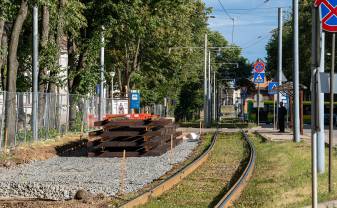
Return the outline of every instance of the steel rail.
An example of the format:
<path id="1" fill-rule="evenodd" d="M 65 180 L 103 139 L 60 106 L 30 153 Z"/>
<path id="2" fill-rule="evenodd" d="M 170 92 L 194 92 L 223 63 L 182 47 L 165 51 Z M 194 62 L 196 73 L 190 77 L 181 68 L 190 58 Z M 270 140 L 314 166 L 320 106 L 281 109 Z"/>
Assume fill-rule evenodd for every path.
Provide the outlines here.
<path id="1" fill-rule="evenodd" d="M 244 139 L 247 143 L 249 147 L 250 155 L 249 161 L 244 171 L 238 180 L 232 187 L 224 196 L 218 203 L 215 207 L 216 208 L 224 208 L 232 206 L 234 201 L 239 198 L 240 195 L 242 191 L 251 177 L 253 173 L 255 165 L 256 157 L 256 150 L 254 145 L 250 139 L 249 139 L 247 134 L 242 130 L 242 133 L 244 137 Z"/>
<path id="2" fill-rule="evenodd" d="M 155 198 L 159 196 L 176 185 L 180 182 L 187 176 L 194 172 L 198 168 L 207 160 L 217 140 L 218 130 L 214 134 L 212 138 L 212 143 L 205 152 L 196 159 L 187 165 L 179 171 L 160 183 L 159 185 L 152 189 L 123 204 L 119 207 L 126 208 L 130 208 L 139 206 L 147 203 L 153 198 Z M 224 196 L 218 203 L 215 207 L 218 208 L 227 207 L 231 206 L 236 199 L 240 196 L 241 192 L 245 186 L 252 175 L 255 165 L 256 156 L 256 152 L 254 144 L 250 141 L 246 133 L 242 130 L 243 136 L 248 145 L 250 154 L 248 163 L 246 166 L 244 171 L 236 183 L 232 187 Z"/>
<path id="3" fill-rule="evenodd" d="M 207 160 L 209 156 L 211 151 L 215 145 L 217 138 L 218 134 L 218 130 L 216 130 L 216 131 L 212 137 L 212 141 L 211 144 L 205 152 L 194 160 L 179 171 L 160 183 L 159 185 L 152 189 L 123 204 L 119 207 L 126 208 L 130 208 L 139 206 L 145 204 L 151 200 L 151 199 L 159 196 L 176 185 L 184 179 L 184 178 L 192 173 L 203 164 Z"/>

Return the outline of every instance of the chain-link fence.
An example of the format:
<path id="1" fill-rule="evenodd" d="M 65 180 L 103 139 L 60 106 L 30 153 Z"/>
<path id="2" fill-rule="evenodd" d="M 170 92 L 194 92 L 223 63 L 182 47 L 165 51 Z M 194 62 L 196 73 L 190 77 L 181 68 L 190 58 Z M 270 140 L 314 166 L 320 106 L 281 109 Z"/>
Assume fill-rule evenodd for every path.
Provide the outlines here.
<path id="1" fill-rule="evenodd" d="M 95 96 L 72 95 L 64 94 L 39 93 L 38 98 L 38 112 L 37 116 L 38 140 L 44 140 L 64 135 L 68 133 L 76 133 L 85 132 L 94 129 L 94 122 L 98 120 L 99 116 L 99 97 Z M 14 93 L 4 92 L 0 92 L 0 149 L 6 146 L 15 146 L 21 143 L 28 143 L 33 141 L 32 122 L 32 114 L 33 92 L 18 92 Z M 112 99 L 104 99 L 102 102 L 103 106 L 103 117 L 107 114 L 128 114 L 128 102 L 127 98 L 114 98 Z"/>

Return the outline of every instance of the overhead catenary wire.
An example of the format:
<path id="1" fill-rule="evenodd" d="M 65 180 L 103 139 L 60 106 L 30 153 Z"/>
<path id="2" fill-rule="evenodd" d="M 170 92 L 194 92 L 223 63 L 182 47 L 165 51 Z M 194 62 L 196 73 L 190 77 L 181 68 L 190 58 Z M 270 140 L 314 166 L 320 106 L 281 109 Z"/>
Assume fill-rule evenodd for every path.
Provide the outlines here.
<path id="1" fill-rule="evenodd" d="M 220 0 L 218 0 L 219 3 L 221 7 L 225 13 L 228 17 L 229 18 L 231 19 L 233 23 L 232 28 L 232 44 L 234 44 L 234 32 L 235 24 L 235 20 L 228 12 L 225 8 Z"/>

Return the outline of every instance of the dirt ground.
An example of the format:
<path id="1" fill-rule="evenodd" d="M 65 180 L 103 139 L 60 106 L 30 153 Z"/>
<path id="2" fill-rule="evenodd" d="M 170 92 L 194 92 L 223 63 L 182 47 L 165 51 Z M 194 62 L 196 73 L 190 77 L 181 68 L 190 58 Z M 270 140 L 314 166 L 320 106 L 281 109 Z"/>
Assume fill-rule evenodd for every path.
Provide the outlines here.
<path id="1" fill-rule="evenodd" d="M 63 154 L 66 150 L 75 148 L 77 144 L 77 146 L 87 141 L 87 135 L 68 135 L 63 137 L 54 139 L 47 140 L 29 144 L 23 144 L 13 149 L 7 150 L 0 155 L 0 165 L 9 168 L 18 165 L 28 163 L 34 161 L 47 160 L 58 155 Z"/>
<path id="2" fill-rule="evenodd" d="M 95 198 L 91 198 L 93 199 L 83 200 L 79 200 L 59 201 L 55 201 L 23 200 L 9 200 L 1 201 L 0 199 L 0 208 L 102 208 L 115 207 L 110 204 L 111 200 L 111 199 L 107 198 L 101 199 Z"/>

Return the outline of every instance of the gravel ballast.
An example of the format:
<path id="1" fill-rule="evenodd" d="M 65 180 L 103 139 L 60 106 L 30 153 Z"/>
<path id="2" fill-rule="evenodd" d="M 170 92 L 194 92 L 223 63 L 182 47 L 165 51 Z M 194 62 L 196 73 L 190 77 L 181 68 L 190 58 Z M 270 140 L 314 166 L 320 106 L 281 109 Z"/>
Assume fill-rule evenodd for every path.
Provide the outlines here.
<path id="1" fill-rule="evenodd" d="M 120 191 L 121 168 L 121 158 L 97 158 L 75 157 L 55 157 L 45 161 L 38 161 L 9 169 L 4 168 L 0 168 L 0 198 L 16 197 L 23 198 L 34 198 L 56 200 L 62 200 L 73 199 L 77 191 L 81 189 L 86 190 L 93 194 L 103 193 L 109 196 L 113 196 Z M 157 157 L 135 157 L 126 159 L 125 193 L 136 191 L 162 176 L 168 171 L 172 169 L 172 165 L 181 162 L 186 159 L 197 145 L 197 142 L 191 142 L 185 141 L 173 149 L 174 152 L 171 164 L 169 162 L 170 153 L 168 152 L 161 156 Z"/>

